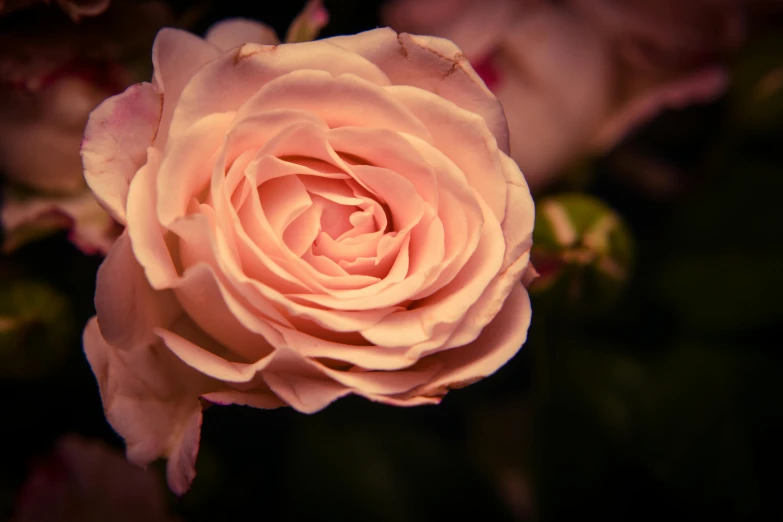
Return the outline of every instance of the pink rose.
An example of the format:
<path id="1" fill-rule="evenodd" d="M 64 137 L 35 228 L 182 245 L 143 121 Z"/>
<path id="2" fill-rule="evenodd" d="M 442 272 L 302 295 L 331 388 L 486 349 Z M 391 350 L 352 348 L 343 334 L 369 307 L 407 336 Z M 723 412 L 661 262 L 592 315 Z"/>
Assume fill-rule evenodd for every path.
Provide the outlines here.
<path id="1" fill-rule="evenodd" d="M 127 227 L 98 271 L 96 314 L 84 331 L 85 351 L 98 380 L 107 417 L 126 442 L 130 460 L 142 464 L 167 456 L 169 485 L 182 494 L 193 478 L 203 399 L 213 403 L 271 408 L 286 405 L 309 414 L 350 393 L 391 405 L 437 404 L 447 391 L 489 376 L 511 358 L 525 341 L 531 313 L 527 292 L 520 280 L 533 273 L 529 261 L 534 208 L 524 177 L 508 155 L 508 128 L 500 105 L 452 42 L 381 29 L 313 42 L 275 45 L 242 42 L 268 38 L 268 30 L 243 20 L 219 24 L 205 39 L 167 28 L 159 33 L 153 49 L 154 78 L 104 102 L 90 117 L 82 150 L 87 182 L 105 209 Z"/>
<path id="2" fill-rule="evenodd" d="M 392 0 L 384 8 L 384 20 L 397 30 L 424 32 L 448 38 L 460 46 L 503 105 L 509 123 L 512 157 L 518 162 L 534 192 L 554 181 L 560 172 L 582 156 L 607 152 L 631 131 L 665 109 L 682 107 L 692 103 L 710 101 L 724 92 L 728 74 L 720 60 L 742 40 L 741 1 L 737 0 L 568 0 L 556 3 L 543 0 Z"/>

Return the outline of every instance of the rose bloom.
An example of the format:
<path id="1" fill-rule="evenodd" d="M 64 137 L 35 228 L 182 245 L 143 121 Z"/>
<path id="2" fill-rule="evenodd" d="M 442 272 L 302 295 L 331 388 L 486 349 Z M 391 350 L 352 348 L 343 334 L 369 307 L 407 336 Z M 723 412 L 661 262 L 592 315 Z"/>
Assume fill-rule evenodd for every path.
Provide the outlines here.
<path id="1" fill-rule="evenodd" d="M 560 172 L 582 156 L 607 152 L 633 130 L 665 109 L 682 107 L 693 103 L 711 101 L 724 92 L 727 82 L 727 70 L 721 60 L 743 40 L 741 1 L 737 0 L 567 0 L 560 2 L 536 0 L 390 0 L 384 8 L 383 20 L 395 29 L 436 35 L 448 38 L 460 46 L 504 106 L 511 133 L 511 156 L 518 162 L 534 192 L 555 181 Z"/>
<path id="2" fill-rule="evenodd" d="M 395 406 L 437 404 L 449 389 L 459 388 L 492 374 L 516 353 L 525 340 L 532 312 L 524 282 L 534 274 L 529 261 L 534 213 L 533 203 L 522 173 L 508 155 L 508 131 L 502 108 L 454 44 L 443 39 L 400 34 L 386 28 L 308 43 L 265 45 L 273 36 L 267 28 L 247 21 L 226 21 L 213 28 L 204 40 L 185 32 L 164 28 L 153 46 L 154 78 L 104 102 L 89 118 L 82 150 L 86 180 L 103 207 L 126 227 L 99 270 L 95 300 L 97 315 L 84 330 L 84 349 L 98 381 L 108 420 L 125 440 L 129 459 L 141 465 L 168 456 L 168 481 L 174 492 L 184 493 L 193 477 L 203 402 L 271 408 L 287 405 L 309 414 L 350 393 Z"/>

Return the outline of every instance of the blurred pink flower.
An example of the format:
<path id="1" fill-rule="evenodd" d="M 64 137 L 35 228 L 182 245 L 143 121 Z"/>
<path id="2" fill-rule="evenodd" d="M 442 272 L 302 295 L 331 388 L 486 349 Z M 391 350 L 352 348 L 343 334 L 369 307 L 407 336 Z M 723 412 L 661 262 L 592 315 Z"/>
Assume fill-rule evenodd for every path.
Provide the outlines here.
<path id="1" fill-rule="evenodd" d="M 104 12 L 108 7 L 111 0 L 56 0 L 56 3 L 75 21 L 87 16 L 95 16 Z M 0 0 L 0 15 L 8 14 L 11 12 L 30 7 L 38 3 L 43 3 L 50 4 L 52 0 L 19 0 Z"/>
<path id="2" fill-rule="evenodd" d="M 582 155 L 605 152 L 625 137 L 628 133 L 663 110 L 712 100 L 724 92 L 728 77 L 721 60 L 741 43 L 743 36 L 743 4 L 738 0 L 572 0 L 555 3 L 541 0 L 395 0 L 385 6 L 384 21 L 396 29 L 447 37 L 459 45 L 484 80 L 502 102 L 510 125 L 512 156 L 520 165 L 534 191 L 553 181 L 559 171 Z"/>
<path id="3" fill-rule="evenodd" d="M 12 522 L 174 522 L 173 518 L 167 514 L 161 485 L 155 475 L 128 462 L 120 452 L 112 449 L 101 442 L 84 439 L 78 436 L 70 435 L 64 437 L 57 443 L 52 455 L 33 469 L 21 490 Z"/>
<path id="4" fill-rule="evenodd" d="M 156 30 L 170 20 L 168 9 L 159 1 L 131 3 L 116 1 L 105 15 L 73 24 L 60 15 L 45 10 L 6 28 L 0 35 L 0 173 L 13 187 L 7 189 L 1 218 L 6 238 L 3 250 L 8 251 L 49 231 L 68 228 L 76 245 L 84 251 L 105 253 L 116 235 L 112 220 L 91 198 L 83 177 L 79 152 L 82 135 L 89 113 L 106 98 L 122 90 L 135 80 L 128 63 L 137 54 L 147 54 Z"/>

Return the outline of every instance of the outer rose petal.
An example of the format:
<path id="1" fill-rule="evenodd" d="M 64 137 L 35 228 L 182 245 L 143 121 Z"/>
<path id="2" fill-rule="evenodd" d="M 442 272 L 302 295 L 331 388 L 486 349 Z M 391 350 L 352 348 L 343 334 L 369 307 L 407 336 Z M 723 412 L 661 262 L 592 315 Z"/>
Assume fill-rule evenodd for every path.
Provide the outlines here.
<path id="1" fill-rule="evenodd" d="M 171 291 L 156 291 L 151 288 L 140 265 L 134 256 L 128 234 L 124 232 L 117 240 L 98 270 L 95 302 L 97 314 L 103 337 L 108 343 L 119 349 L 132 349 L 137 346 L 152 343 L 155 338 L 151 330 L 161 326 L 168 326 L 181 311 Z"/>
<path id="2" fill-rule="evenodd" d="M 437 355 L 444 368 L 437 377 L 417 391 L 416 395 L 427 396 L 441 396 L 450 389 L 457 389 L 493 374 L 517 353 L 526 340 L 532 312 L 529 297 L 524 287 L 516 283 L 498 314 L 483 330 L 478 338 L 470 344 Z"/>
<path id="3" fill-rule="evenodd" d="M 113 218 L 124 225 L 126 221 L 125 210 L 129 185 L 136 172 L 146 161 L 147 149 L 152 143 L 156 135 L 161 114 L 162 102 L 160 93 L 148 82 L 130 86 L 125 92 L 107 99 L 93 111 L 87 124 L 81 150 L 85 179 L 99 202 Z"/>
<path id="4" fill-rule="evenodd" d="M 152 57 L 154 69 L 153 83 L 164 96 L 158 132 L 155 137 L 155 146 L 163 151 L 168 135 L 169 126 L 183 89 L 197 71 L 210 61 L 220 56 L 220 49 L 200 38 L 185 31 L 169 28 L 164 28 L 158 33 L 153 44 Z"/>
<path id="5" fill-rule="evenodd" d="M 162 456 L 168 458 L 167 474 L 169 486 L 176 494 L 184 494 L 195 476 L 195 460 L 198 448 L 201 417 L 200 395 L 209 391 L 209 381 L 186 366 L 162 345 L 138 346 L 128 351 L 120 351 L 108 344 L 102 335 L 95 317 L 88 322 L 83 337 L 85 353 L 99 384 L 104 410 L 111 425 L 125 439 L 128 459 L 142 467 Z"/>
<path id="6" fill-rule="evenodd" d="M 266 25 L 253 20 L 237 18 L 220 21 L 211 26 L 205 37 L 206 41 L 224 51 L 240 46 L 246 43 L 255 43 L 269 45 L 274 45 L 279 43 L 279 39 L 273 29 Z"/>
<path id="7" fill-rule="evenodd" d="M 369 31 L 355 35 L 325 39 L 366 58 L 382 69 L 394 85 L 408 85 L 421 88 L 437 94 L 463 108 L 480 115 L 486 122 L 503 152 L 509 153 L 509 138 L 507 122 L 501 105 L 470 65 L 458 47 L 450 41 L 441 38 L 416 36 L 404 33 L 398 34 L 389 28 Z"/>

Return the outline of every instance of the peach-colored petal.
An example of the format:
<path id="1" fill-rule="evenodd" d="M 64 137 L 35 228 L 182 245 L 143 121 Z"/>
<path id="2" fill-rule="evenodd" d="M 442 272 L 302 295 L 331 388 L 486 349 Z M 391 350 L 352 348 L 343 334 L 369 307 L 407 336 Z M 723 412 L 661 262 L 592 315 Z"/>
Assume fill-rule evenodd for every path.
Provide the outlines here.
<path id="1" fill-rule="evenodd" d="M 507 188 L 500 164 L 498 145 L 488 128 L 485 121 L 468 111 L 462 109 L 434 94 L 416 88 L 394 86 L 386 89 L 406 106 L 425 124 L 432 134 L 434 147 L 447 156 L 462 172 L 470 185 L 484 200 L 492 210 L 499 221 L 505 216 L 506 194 Z"/>
<path id="2" fill-rule="evenodd" d="M 454 323 L 464 317 L 469 308 L 482 294 L 497 274 L 502 264 L 505 248 L 499 224 L 487 214 L 491 211 L 484 205 L 485 218 L 482 238 L 475 252 L 451 283 L 432 295 L 419 300 L 415 309 L 401 311 L 390 315 L 374 327 L 362 331 L 362 335 L 372 343 L 381 346 L 392 346 L 399 347 L 406 343 L 410 351 L 414 353 L 420 349 L 417 344 L 427 342 L 432 336 L 434 330 L 437 325 Z M 402 337 L 401 332 L 406 332 L 409 338 Z"/>
<path id="3" fill-rule="evenodd" d="M 164 238 L 164 232 L 156 216 L 157 195 L 154 189 L 155 185 L 155 179 L 160 162 L 160 155 L 156 148 L 150 147 L 148 151 L 147 163 L 142 167 L 132 181 L 128 192 L 127 215 L 127 227 L 134 254 L 140 265 L 144 268 L 146 276 L 152 288 L 161 289 L 170 287 L 178 276 L 172 257 Z"/>
<path id="4" fill-rule="evenodd" d="M 385 74 L 372 63 L 356 54 L 324 41 L 290 45 L 268 46 L 256 44 L 246 44 L 221 56 L 207 65 L 194 76 L 182 93 L 181 99 L 177 102 L 179 115 L 172 121 L 171 132 L 176 134 L 185 130 L 195 121 L 208 114 L 236 110 L 268 82 L 293 71 L 308 70 L 322 70 L 334 75 L 353 74 L 377 85 L 388 85 L 389 81 Z M 221 96 L 213 96 L 214 92 L 220 92 Z"/>
<path id="5" fill-rule="evenodd" d="M 243 105 L 238 114 L 238 119 L 250 114 L 276 109 L 293 109 L 309 113 L 322 119 L 332 129 L 348 126 L 364 127 L 370 125 L 374 128 L 382 128 L 412 134 L 427 140 L 431 140 L 427 128 L 402 104 L 378 86 L 353 74 L 342 74 L 336 77 L 326 71 L 314 70 L 300 70 L 291 72 L 271 81 L 258 90 L 256 94 Z"/>
<path id="6" fill-rule="evenodd" d="M 527 184 L 516 163 L 508 156 L 501 154 L 501 163 L 504 175 L 507 181 L 507 193 L 506 214 L 501 224 L 506 244 L 506 253 L 501 267 L 501 271 L 505 270 L 521 256 L 524 252 L 529 251 L 532 245 L 532 236 L 535 217 L 534 203 Z"/>
<path id="7" fill-rule="evenodd" d="M 451 333 L 448 340 L 442 345 L 446 349 L 462 346 L 474 341 L 501 310 L 511 292 L 516 289 L 522 281 L 526 272 L 530 266 L 530 251 L 524 253 L 490 283 L 482 295 L 476 299 L 459 324 Z M 527 330 L 527 326 L 523 327 Z"/>
<path id="8" fill-rule="evenodd" d="M 416 395 L 431 396 L 441 396 L 450 389 L 462 387 L 492 374 L 514 356 L 525 342 L 531 317 L 531 309 L 528 295 L 522 284 L 515 284 L 503 307 L 475 341 L 467 345 L 447 351 L 437 356 L 444 367 L 438 376 L 418 390 Z"/>
<path id="9" fill-rule="evenodd" d="M 240 18 L 231 18 L 217 22 L 210 27 L 205 37 L 206 41 L 217 47 L 222 51 L 226 51 L 233 48 L 238 47 L 246 43 L 255 43 L 269 45 L 274 45 L 279 43 L 279 39 L 273 29 L 266 25 L 253 20 Z"/>
<path id="10" fill-rule="evenodd" d="M 160 345 L 138 346 L 126 351 L 120 351 L 108 344 L 101 335 L 97 321 L 94 317 L 86 326 L 83 338 L 85 353 L 98 381 L 107 418 L 117 432 L 125 441 L 129 460 L 143 467 L 160 457 L 168 457 L 167 475 L 169 485 L 176 494 L 184 494 L 195 476 L 195 460 L 198 447 L 201 418 L 201 407 L 198 396 L 209 391 L 209 381 L 187 367 Z"/>
<path id="11" fill-rule="evenodd" d="M 156 176 L 157 218 L 163 226 L 167 226 L 176 219 L 186 214 L 189 203 L 201 193 L 208 185 L 226 133 L 233 119 L 233 114 L 220 113 L 208 116 L 196 122 L 180 140 L 171 143 L 162 160 Z"/>
<path id="12" fill-rule="evenodd" d="M 145 163 L 148 148 L 152 143 L 156 135 L 161 115 L 162 100 L 160 94 L 151 84 L 141 83 L 130 87 L 124 92 L 106 100 L 93 111 L 86 126 L 81 152 L 84 168 L 84 175 L 88 185 L 99 202 L 113 218 L 124 225 L 126 221 L 126 205 L 129 186 L 138 169 Z"/>
<path id="13" fill-rule="evenodd" d="M 509 152 L 509 141 L 508 128 L 502 107 L 470 65 L 458 47 L 451 42 L 441 38 L 416 36 L 403 33 L 399 35 L 389 28 L 369 31 L 357 35 L 334 37 L 327 40 L 363 56 L 379 67 L 389 78 L 393 85 L 408 85 L 432 92 L 464 109 L 479 115 L 484 120 L 497 141 L 499 147 L 505 152 Z"/>
<path id="14" fill-rule="evenodd" d="M 153 83 L 158 90 L 164 94 L 158 133 L 155 137 L 155 146 L 162 151 L 168 138 L 170 123 L 182 92 L 195 73 L 210 61 L 220 56 L 220 50 L 215 46 L 185 31 L 169 28 L 164 28 L 157 35 L 154 42 L 152 52 L 152 58 L 154 70 Z"/>
<path id="15" fill-rule="evenodd" d="M 101 327 L 102 336 L 107 343 L 117 348 L 128 350 L 140 345 L 150 344 L 154 339 L 152 328 L 163 326 L 168 326 L 181 311 L 170 291 L 156 291 L 150 288 L 143 271 L 133 254 L 128 233 L 124 232 L 117 240 L 98 270 L 95 303 L 97 314 L 97 320 Z"/>

